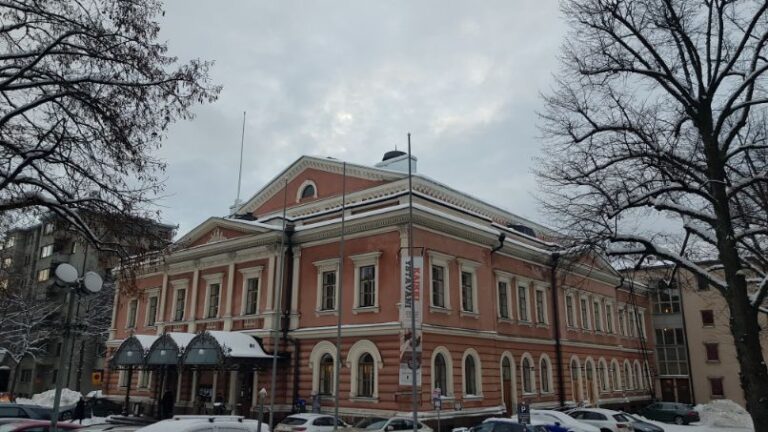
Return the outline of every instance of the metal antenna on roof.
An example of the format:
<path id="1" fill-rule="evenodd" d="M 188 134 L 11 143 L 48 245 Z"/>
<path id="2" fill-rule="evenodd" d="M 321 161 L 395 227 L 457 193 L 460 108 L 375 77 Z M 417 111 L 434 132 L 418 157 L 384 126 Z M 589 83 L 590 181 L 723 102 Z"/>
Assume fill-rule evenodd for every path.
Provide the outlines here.
<path id="1" fill-rule="evenodd" d="M 238 210 L 238 208 L 240 205 L 241 181 L 242 177 L 243 159 L 244 141 L 245 126 L 246 116 L 246 111 L 244 111 L 243 114 L 242 128 L 241 137 L 241 144 L 239 165 L 238 178 L 237 190 L 236 199 L 233 208 L 234 208 L 233 212 Z"/>

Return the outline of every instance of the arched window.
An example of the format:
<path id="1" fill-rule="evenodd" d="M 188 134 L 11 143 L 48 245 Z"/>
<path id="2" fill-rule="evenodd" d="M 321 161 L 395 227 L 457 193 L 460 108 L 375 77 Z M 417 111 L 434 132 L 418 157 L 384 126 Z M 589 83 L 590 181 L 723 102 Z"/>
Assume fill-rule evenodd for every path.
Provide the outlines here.
<path id="1" fill-rule="evenodd" d="M 607 363 L 604 359 L 600 359 L 598 363 L 598 379 L 600 383 L 600 392 L 609 392 L 609 380 Z"/>
<path id="2" fill-rule="evenodd" d="M 464 391 L 465 395 L 477 395 L 477 388 L 476 373 L 477 371 L 474 357 L 471 355 L 467 355 L 464 361 L 464 369 L 465 387 Z"/>
<path id="3" fill-rule="evenodd" d="M 581 378 L 580 373 L 580 366 L 578 360 L 574 358 L 571 362 L 570 366 L 571 372 L 571 381 L 572 397 L 575 402 L 581 402 L 581 393 L 580 382 Z"/>
<path id="4" fill-rule="evenodd" d="M 441 391 L 441 395 L 447 395 L 448 390 L 447 371 L 446 362 L 444 357 L 442 353 L 438 353 L 435 357 L 434 362 L 433 381 L 433 385 L 435 389 L 439 388 Z"/>
<path id="5" fill-rule="evenodd" d="M 523 393 L 533 393 L 534 389 L 533 385 L 532 372 L 532 367 L 531 362 L 529 357 L 523 357 L 521 369 L 523 385 Z"/>
<path id="6" fill-rule="evenodd" d="M 619 366 L 617 361 L 613 360 L 611 363 L 611 367 L 610 369 L 612 385 L 614 390 L 620 390 L 621 388 L 619 380 Z"/>
<path id="7" fill-rule="evenodd" d="M 549 393 L 551 390 L 550 385 L 550 381 L 551 377 L 550 372 L 549 362 L 547 357 L 543 356 L 540 361 L 540 379 L 541 383 L 540 387 L 542 393 Z"/>
<path id="8" fill-rule="evenodd" d="M 303 188 L 301 192 L 300 199 L 311 198 L 315 197 L 316 190 L 314 185 L 312 184 L 308 184 Z"/>
<path id="9" fill-rule="evenodd" d="M 634 365 L 635 373 L 635 387 L 639 389 L 644 389 L 645 387 L 645 383 L 643 379 L 643 376 L 641 367 L 639 362 L 635 361 Z"/>
<path id="10" fill-rule="evenodd" d="M 374 385 L 374 359 L 370 353 L 365 353 L 358 359 L 357 384 L 357 397 L 373 397 Z"/>
<path id="11" fill-rule="evenodd" d="M 324 354 L 321 358 L 319 364 L 319 373 L 318 394 L 323 395 L 332 395 L 334 383 L 333 381 L 334 373 L 334 364 L 333 357 L 329 354 Z"/>
<path id="12" fill-rule="evenodd" d="M 623 375 L 622 377 L 624 385 L 624 389 L 630 389 L 632 388 L 631 383 L 632 379 L 631 378 L 631 372 L 629 362 L 625 361 L 623 367 Z"/>

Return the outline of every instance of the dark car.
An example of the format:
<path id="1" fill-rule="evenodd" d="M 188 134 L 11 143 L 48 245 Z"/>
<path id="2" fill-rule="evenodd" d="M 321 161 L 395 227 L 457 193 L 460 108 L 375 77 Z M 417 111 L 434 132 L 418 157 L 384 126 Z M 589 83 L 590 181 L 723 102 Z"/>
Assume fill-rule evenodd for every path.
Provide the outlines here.
<path id="1" fill-rule="evenodd" d="M 656 402 L 642 409 L 639 414 L 647 418 L 664 422 L 673 423 L 680 425 L 687 425 L 692 422 L 696 422 L 700 421 L 699 413 L 693 409 L 691 405 L 681 403 L 667 402 Z"/>
<path id="2" fill-rule="evenodd" d="M 93 398 L 87 402 L 86 412 L 90 413 L 94 417 L 106 417 L 113 415 L 121 414 L 123 410 L 123 405 L 106 398 Z"/>
<path id="3" fill-rule="evenodd" d="M 50 420 L 52 413 L 52 409 L 36 405 L 30 405 L 11 403 L 0 403 L 0 424 L 7 423 L 16 419 L 46 420 Z M 67 420 L 72 418 L 72 407 L 61 408 L 59 416 L 59 420 Z"/>
<path id="4" fill-rule="evenodd" d="M 664 429 L 660 427 L 645 421 L 640 418 L 634 415 L 623 412 L 624 415 L 630 419 L 634 432 L 664 432 Z"/>

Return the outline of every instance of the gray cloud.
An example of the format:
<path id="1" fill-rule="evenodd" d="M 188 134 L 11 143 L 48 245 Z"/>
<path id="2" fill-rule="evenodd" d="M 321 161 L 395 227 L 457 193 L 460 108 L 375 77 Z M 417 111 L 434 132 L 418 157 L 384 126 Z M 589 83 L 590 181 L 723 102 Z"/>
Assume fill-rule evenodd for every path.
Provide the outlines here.
<path id="1" fill-rule="evenodd" d="M 160 154 L 169 162 L 163 220 L 180 224 L 183 233 L 211 215 L 224 215 L 235 197 L 242 111 L 248 111 L 242 196 L 248 198 L 287 164 L 304 154 L 330 156 L 358 163 L 374 164 L 386 150 L 406 145 L 406 132 L 412 132 L 414 153 L 419 159 L 419 171 L 461 190 L 543 223 L 532 195 L 537 189 L 531 171 L 532 157 L 538 154 L 536 111 L 542 105 L 538 93 L 548 88 L 565 28 L 555 2 L 530 0 L 473 2 L 467 1 L 250 1 L 168 0 L 161 37 L 168 41 L 172 53 L 183 59 L 198 58 L 217 60 L 212 77 L 225 88 L 216 104 L 198 108 L 195 121 L 174 124 Z"/>

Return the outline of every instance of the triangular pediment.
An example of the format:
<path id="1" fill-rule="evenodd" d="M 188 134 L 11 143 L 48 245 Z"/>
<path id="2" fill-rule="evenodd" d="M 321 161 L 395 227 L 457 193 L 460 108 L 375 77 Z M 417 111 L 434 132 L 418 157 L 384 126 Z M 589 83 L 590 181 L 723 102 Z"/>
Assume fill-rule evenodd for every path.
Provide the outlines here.
<path id="1" fill-rule="evenodd" d="M 285 202 L 288 208 L 329 197 L 341 195 L 344 165 L 342 161 L 330 158 L 321 158 L 310 156 L 302 156 L 272 179 L 252 197 L 239 208 L 238 214 L 249 214 L 259 216 L 281 210 Z M 406 177 L 404 173 L 356 164 L 346 163 L 346 192 L 349 193 L 377 186 Z M 302 190 L 310 184 L 315 188 L 315 194 L 304 198 L 300 197 Z M 284 189 L 287 181 L 287 197 Z"/>
<path id="2" fill-rule="evenodd" d="M 185 247 L 193 247 L 211 243 L 215 243 L 232 239 L 248 235 L 264 233 L 272 230 L 279 229 L 279 227 L 273 227 L 249 221 L 242 221 L 231 219 L 216 217 L 212 217 L 196 227 L 176 242 L 177 245 L 182 245 Z"/>

